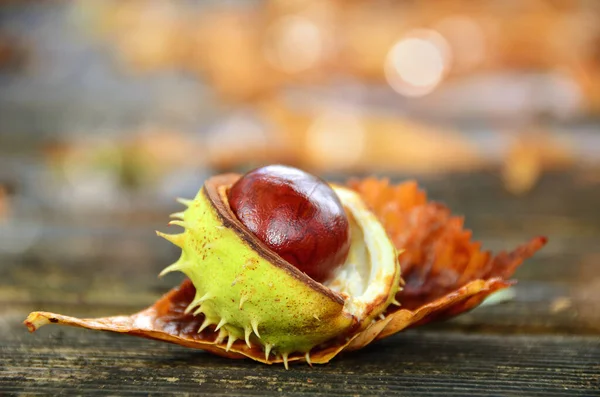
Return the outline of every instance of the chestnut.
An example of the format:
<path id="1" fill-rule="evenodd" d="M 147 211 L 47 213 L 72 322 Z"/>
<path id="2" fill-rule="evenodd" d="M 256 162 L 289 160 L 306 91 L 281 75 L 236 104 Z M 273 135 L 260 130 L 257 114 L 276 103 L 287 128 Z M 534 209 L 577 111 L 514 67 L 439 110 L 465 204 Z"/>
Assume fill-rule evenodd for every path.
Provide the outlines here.
<path id="1" fill-rule="evenodd" d="M 339 198 L 330 186 L 320 178 L 293 167 L 281 165 L 270 165 L 255 169 L 247 173 L 231 186 L 228 195 L 230 207 L 242 224 L 275 253 L 316 281 L 322 282 L 328 279 L 336 268 L 345 262 L 350 248 L 349 221 Z"/>

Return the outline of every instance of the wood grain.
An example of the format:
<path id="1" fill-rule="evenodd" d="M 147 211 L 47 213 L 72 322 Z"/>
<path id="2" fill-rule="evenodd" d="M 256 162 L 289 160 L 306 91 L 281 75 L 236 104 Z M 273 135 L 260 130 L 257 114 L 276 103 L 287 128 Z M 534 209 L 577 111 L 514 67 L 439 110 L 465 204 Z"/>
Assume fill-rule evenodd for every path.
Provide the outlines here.
<path id="1" fill-rule="evenodd" d="M 121 395 L 144 395 L 178 393 L 203 393 L 213 395 L 241 395 L 246 396 L 271 394 L 296 395 L 466 395 L 551 396 L 565 395 L 582 396 L 598 395 L 600 386 L 600 341 L 593 337 L 477 335 L 452 332 L 411 331 L 379 342 L 368 349 L 348 354 L 324 366 L 293 365 L 288 372 L 280 366 L 257 365 L 247 360 L 229 360 L 171 345 L 116 335 L 94 336 L 93 340 L 84 332 L 75 331 L 63 332 L 54 331 L 36 339 L 26 336 L 1 342 L 4 367 L 0 387 L 4 392 L 24 393 L 42 392 L 94 395 L 113 393 Z"/>

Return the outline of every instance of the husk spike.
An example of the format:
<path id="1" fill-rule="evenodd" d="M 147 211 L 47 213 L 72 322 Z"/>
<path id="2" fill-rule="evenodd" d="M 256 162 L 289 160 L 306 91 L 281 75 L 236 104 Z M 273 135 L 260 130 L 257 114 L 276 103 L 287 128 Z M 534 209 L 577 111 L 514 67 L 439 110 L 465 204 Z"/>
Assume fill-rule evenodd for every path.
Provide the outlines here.
<path id="1" fill-rule="evenodd" d="M 260 335 L 258 331 L 258 321 L 255 319 L 254 318 L 251 322 L 251 324 L 253 331 L 260 340 Z"/>
<path id="2" fill-rule="evenodd" d="M 186 222 L 185 222 L 182 220 L 171 220 L 168 224 L 168 226 L 176 225 L 177 226 L 183 227 L 185 229 L 187 226 Z"/>
<path id="3" fill-rule="evenodd" d="M 282 355 L 281 355 L 283 360 L 284 366 L 286 370 L 289 370 L 288 357 L 288 353 L 282 353 Z"/>
<path id="4" fill-rule="evenodd" d="M 185 206 L 188 207 L 193 203 L 193 200 L 182 198 L 176 198 L 176 201 Z"/>
<path id="5" fill-rule="evenodd" d="M 215 331 L 217 331 L 221 329 L 221 327 L 223 327 L 227 322 L 228 321 L 224 318 L 222 318 L 217 325 L 215 329 Z"/>
<path id="6" fill-rule="evenodd" d="M 177 246 L 181 248 L 183 248 L 185 243 L 185 233 L 175 234 L 169 234 L 163 233 L 159 231 L 156 231 L 156 234 L 161 237 L 167 240 Z"/>
<path id="7" fill-rule="evenodd" d="M 211 322 L 208 318 L 205 318 L 205 319 L 199 328 L 197 332 L 199 333 L 201 332 L 210 325 L 212 324 L 212 320 Z"/>
<path id="8" fill-rule="evenodd" d="M 273 347 L 272 344 L 268 344 L 268 343 L 264 346 L 265 356 L 265 360 L 267 361 L 269 360 L 269 356 L 272 348 Z"/>
<path id="9" fill-rule="evenodd" d="M 179 219 L 183 220 L 184 218 L 184 212 L 178 212 L 170 214 L 170 217 L 173 218 Z"/>
<path id="10" fill-rule="evenodd" d="M 250 341 L 250 336 L 252 332 L 252 331 L 251 327 L 246 327 L 245 330 L 245 339 L 246 343 L 249 348 L 252 348 L 252 345 Z"/>
<path id="11" fill-rule="evenodd" d="M 227 341 L 226 350 L 228 352 L 230 350 L 233 344 L 237 339 L 233 334 L 229 334 L 228 343 Z"/>
<path id="12" fill-rule="evenodd" d="M 312 367 L 312 363 L 310 357 L 310 352 L 307 352 L 305 355 L 305 359 L 308 364 L 308 365 Z"/>

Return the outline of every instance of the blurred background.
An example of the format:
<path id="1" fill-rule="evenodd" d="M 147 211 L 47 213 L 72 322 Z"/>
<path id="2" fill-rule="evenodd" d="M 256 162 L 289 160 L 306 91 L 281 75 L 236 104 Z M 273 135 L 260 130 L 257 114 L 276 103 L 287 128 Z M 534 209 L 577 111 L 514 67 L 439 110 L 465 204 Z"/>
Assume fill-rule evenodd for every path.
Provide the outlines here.
<path id="1" fill-rule="evenodd" d="M 535 234 L 558 234 L 559 241 L 545 250 L 551 256 L 597 238 L 600 167 L 600 2 L 595 0 L 375 1 L 348 0 L 178 1 L 137 0 L 21 1 L 0 0 L 0 281 L 0 300 L 91 302 L 144 305 L 151 297 L 136 295 L 127 299 L 127 283 L 137 280 L 163 292 L 174 280 L 156 280 L 156 272 L 176 256 L 176 250 L 155 237 L 153 229 L 166 227 L 168 213 L 178 209 L 174 196 L 193 197 L 207 176 L 224 171 L 244 171 L 263 164 L 279 162 L 298 166 L 330 179 L 343 181 L 350 176 L 383 175 L 395 181 L 416 177 L 434 199 L 446 202 L 455 212 L 466 215 L 467 223 L 490 249 L 508 248 Z M 13 280 L 33 286 L 29 291 L 12 287 Z"/>

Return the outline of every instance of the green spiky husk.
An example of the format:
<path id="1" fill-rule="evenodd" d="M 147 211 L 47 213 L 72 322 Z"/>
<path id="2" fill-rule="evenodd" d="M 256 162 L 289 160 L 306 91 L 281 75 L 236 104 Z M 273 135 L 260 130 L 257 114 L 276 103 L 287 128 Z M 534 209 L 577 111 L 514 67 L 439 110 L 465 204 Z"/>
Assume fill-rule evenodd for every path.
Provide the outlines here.
<path id="1" fill-rule="evenodd" d="M 344 310 L 344 301 L 341 296 L 311 280 L 297 269 L 282 260 L 257 241 L 236 219 L 229 209 L 225 187 L 232 181 L 227 178 L 213 179 L 203 187 L 192 201 L 186 203 L 186 211 L 173 215 L 181 219 L 172 222 L 186 229 L 179 235 L 161 235 L 181 248 L 182 252 L 178 261 L 164 270 L 162 274 L 177 270 L 186 274 L 196 287 L 196 297 L 187 309 L 198 315 L 202 314 L 206 317 L 201 329 L 214 324 L 221 333 L 220 337 L 229 339 L 229 345 L 238 339 L 245 340 L 249 344 L 257 343 L 263 346 L 268 357 L 269 351 L 286 356 L 294 352 L 308 353 L 313 347 L 345 333 L 356 327 L 358 320 Z"/>

